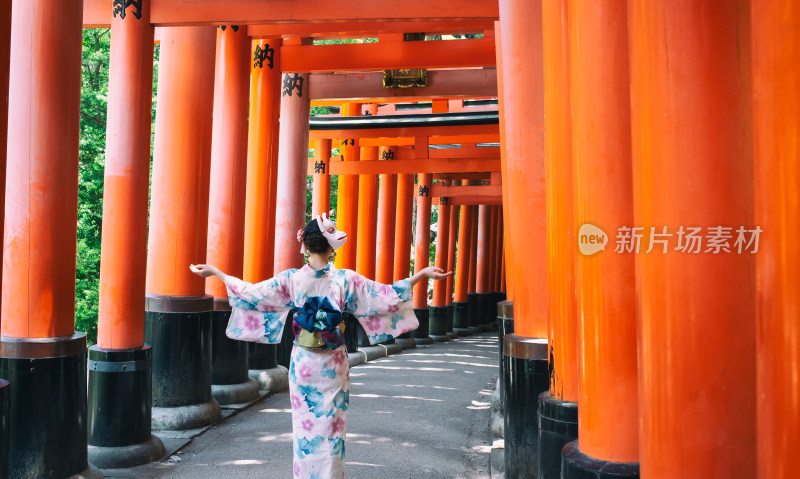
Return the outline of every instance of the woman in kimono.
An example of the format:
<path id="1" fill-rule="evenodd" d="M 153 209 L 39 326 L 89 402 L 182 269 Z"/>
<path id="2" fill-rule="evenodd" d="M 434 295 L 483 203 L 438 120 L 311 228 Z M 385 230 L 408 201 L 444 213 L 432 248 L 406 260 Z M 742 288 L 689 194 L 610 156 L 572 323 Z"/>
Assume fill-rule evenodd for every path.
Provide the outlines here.
<path id="1" fill-rule="evenodd" d="M 328 262 L 332 252 L 342 246 L 348 237 L 345 233 L 337 230 L 335 224 L 324 215 L 311 220 L 303 230 L 298 231 L 298 238 L 302 243 L 301 252 L 309 252 L 308 262 L 300 269 L 285 270 L 272 278 L 257 284 L 251 284 L 227 275 L 212 265 L 192 265 L 191 270 L 202 277 L 217 276 L 226 284 L 230 303 L 233 309 L 226 334 L 234 339 L 273 344 L 280 342 L 289 311 L 295 311 L 291 326 L 295 336 L 289 373 L 293 429 L 293 466 L 295 478 L 312 479 L 339 479 L 344 477 L 345 438 L 347 411 L 349 403 L 349 365 L 343 337 L 344 324 L 342 313 L 349 313 L 355 316 L 363 327 L 371 344 L 388 340 L 419 327 L 411 302 L 413 285 L 424 278 L 443 279 L 450 275 L 438 268 L 428 267 L 406 279 L 387 285 L 370 280 L 351 270 L 338 270 Z"/>

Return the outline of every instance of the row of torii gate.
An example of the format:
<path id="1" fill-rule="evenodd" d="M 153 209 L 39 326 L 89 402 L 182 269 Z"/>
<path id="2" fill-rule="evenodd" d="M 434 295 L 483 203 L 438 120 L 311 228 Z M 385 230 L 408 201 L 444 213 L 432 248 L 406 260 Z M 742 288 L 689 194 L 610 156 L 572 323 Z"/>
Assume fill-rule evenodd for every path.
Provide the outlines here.
<path id="1" fill-rule="evenodd" d="M 337 221 L 351 238 L 335 262 L 386 282 L 408 275 L 413 201 L 417 204 L 415 269 L 427 265 L 432 198 L 440 197 L 436 263 L 456 270 L 455 281 L 436 286 L 429 311 L 424 284 L 415 290 L 415 305 L 427 328 L 414 333 L 422 340 L 493 322 L 488 302 L 470 306 L 469 293 L 496 300 L 502 290 L 509 298 L 499 306 L 500 326 L 514 325 L 502 341 L 507 477 L 794 478 L 792 455 L 800 449 L 800 309 L 797 274 L 800 165 L 800 7 L 791 0 L 620 1 L 616 0 L 387 1 L 190 0 L 16 0 L 0 5 L 0 67 L 8 74 L 5 191 L 0 369 L 8 416 L 9 477 L 99 477 L 87 460 L 87 447 L 98 461 L 158 455 L 150 423 L 194 427 L 214 416 L 212 356 L 248 358 L 242 345 L 211 340 L 213 323 L 225 320 L 225 288 L 189 274 L 188 263 L 209 262 L 254 282 L 303 263 L 294 234 L 305 222 L 306 175 L 313 175 L 313 212 L 330 209 L 330 175 L 339 175 Z M 81 29 L 112 26 L 98 343 L 87 352 L 85 336 L 74 331 Z M 667 239 L 686 228 L 762 231 L 757 251 L 708 252 L 614 250 L 610 237 L 635 227 Z M 381 69 L 429 68 L 429 87 L 384 91 L 378 84 Z M 153 45 L 161 43 L 151 190 L 149 178 Z M 482 39 L 403 41 L 406 33 L 483 33 Z M 392 97 L 431 101 L 431 111 L 403 116 Z M 309 38 L 378 37 L 378 43 L 316 46 Z M 341 105 L 340 117 L 308 120 L 314 102 Z M 498 97 L 498 117 L 464 99 Z M 230 382 L 247 382 L 247 367 L 220 372 Z M 584 240 L 607 248 L 585 252 L 581 224 L 594 225 Z M 260 351 L 251 358 L 270 366 L 276 353 Z"/>

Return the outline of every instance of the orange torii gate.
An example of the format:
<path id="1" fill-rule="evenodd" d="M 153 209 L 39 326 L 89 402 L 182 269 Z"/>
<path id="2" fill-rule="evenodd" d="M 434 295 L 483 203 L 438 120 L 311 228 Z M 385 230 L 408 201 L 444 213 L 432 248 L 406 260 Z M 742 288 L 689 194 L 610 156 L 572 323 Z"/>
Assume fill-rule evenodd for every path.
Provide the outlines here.
<path id="1" fill-rule="evenodd" d="M 189 276 L 185 264 L 217 258 L 255 282 L 300 261 L 291 232 L 303 223 L 309 102 L 356 102 L 352 112 L 383 113 L 374 105 L 428 98 L 432 113 L 456 112 L 458 99 L 499 97 L 500 125 L 487 134 L 482 125 L 334 130 L 312 140 L 329 174 L 350 175 L 351 187 L 343 192 L 353 240 L 348 265 L 369 268 L 374 215 L 395 211 L 393 255 L 388 235 L 374 237 L 387 262 L 374 265 L 384 281 L 408 276 L 413 197 L 417 202 L 416 268 L 428 263 L 432 198 L 440 197 L 436 263 L 457 266 L 452 293 L 434 290 L 434 312 L 416 336 L 420 340 L 488 326 L 484 297 L 506 285 L 511 295 L 501 314 L 513 317 L 514 334 L 504 337 L 507 476 L 576 477 L 613 471 L 617 477 L 686 477 L 784 479 L 794 476 L 793 455 L 800 447 L 800 416 L 796 372 L 800 364 L 796 252 L 800 109 L 798 81 L 800 14 L 788 0 L 710 0 L 699 2 L 528 1 L 203 0 L 68 1 L 56 8 L 44 0 L 0 5 L 0 70 L 8 112 L 1 131 L 6 170 L 0 365 L 0 403 L 9 398 L 10 477 L 98 475 L 86 459 L 107 467 L 151 461 L 162 450 L 150 427 L 205 424 L 218 418 L 216 381 L 249 387 L 242 348 L 215 361 L 211 326 L 226 316 L 222 289 Z M 74 331 L 74 293 L 80 29 L 110 25 L 112 32 L 98 344 L 87 350 L 85 336 Z M 675 231 L 683 225 L 763 231 L 758 255 L 615 252 L 610 234 L 628 222 Z M 147 209 L 154 26 L 162 45 L 149 234 Z M 429 68 L 430 87 L 383 91 L 376 80 L 389 68 Z M 604 230 L 609 249 L 588 256 L 579 252 L 581 222 Z M 409 31 L 442 34 L 483 33 L 483 38 L 453 41 L 401 41 Z M 249 367 L 262 372 L 276 367 L 275 347 L 249 350 Z M 312 39 L 377 37 L 377 43 L 314 46 Z M 556 422 L 567 427 L 537 446 L 540 420 L 529 405 L 538 400 L 544 438 Z M 414 302 L 421 317 L 429 314 L 424 285 L 418 285 Z M 429 148 L 444 137 L 463 146 L 459 153 Z M 251 74 L 249 125 L 243 125 L 247 71 Z M 501 147 L 476 147 L 477 135 L 489 135 Z M 329 158 L 331 147 L 344 147 L 345 162 Z M 453 321 L 442 319 L 442 309 L 452 301 Z M 364 202 L 359 204 L 359 174 L 365 179 Z M 315 173 L 316 189 L 325 190 L 326 180 Z M 237 364 L 230 375 L 213 368 Z M 321 196 L 313 209 L 328 209 Z"/>

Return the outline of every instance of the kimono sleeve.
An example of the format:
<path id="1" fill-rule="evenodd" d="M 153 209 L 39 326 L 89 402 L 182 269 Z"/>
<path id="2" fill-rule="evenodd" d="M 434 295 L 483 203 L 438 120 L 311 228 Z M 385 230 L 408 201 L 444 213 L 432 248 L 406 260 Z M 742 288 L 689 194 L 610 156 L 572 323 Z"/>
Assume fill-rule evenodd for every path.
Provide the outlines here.
<path id="1" fill-rule="evenodd" d="M 353 271 L 346 270 L 345 277 L 345 288 L 346 296 L 345 311 L 355 316 L 363 327 L 371 344 L 387 341 L 399 335 L 416 329 L 419 325 L 411 303 L 412 289 L 410 281 L 406 279 L 387 285 L 370 280 Z"/>
<path id="2" fill-rule="evenodd" d="M 226 335 L 233 339 L 268 344 L 275 344 L 281 341 L 283 331 L 289 312 L 294 308 L 293 299 L 292 275 L 295 270 L 287 270 L 270 279 L 256 284 L 251 284 L 234 277 L 228 276 L 225 280 L 232 312 L 226 331 Z"/>

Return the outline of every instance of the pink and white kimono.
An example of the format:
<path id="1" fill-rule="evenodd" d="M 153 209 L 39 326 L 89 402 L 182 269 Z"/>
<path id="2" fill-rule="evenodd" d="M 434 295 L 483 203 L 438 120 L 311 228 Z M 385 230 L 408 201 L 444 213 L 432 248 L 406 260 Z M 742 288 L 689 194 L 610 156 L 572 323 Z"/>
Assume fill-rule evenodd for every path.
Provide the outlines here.
<path id="1" fill-rule="evenodd" d="M 290 310 L 301 308 L 318 298 L 326 298 L 332 307 L 355 316 L 363 327 L 371 344 L 388 340 L 418 327 L 418 322 L 411 306 L 412 288 L 409 280 L 399 281 L 390 286 L 372 281 L 351 270 L 338 270 L 330 264 L 320 270 L 314 270 L 307 265 L 300 269 L 287 270 L 270 279 L 257 284 L 250 284 L 229 276 L 225 281 L 233 310 L 226 334 L 234 339 L 272 344 L 279 343 Z M 294 439 L 293 443 L 294 477 L 306 479 L 338 479 L 344 477 L 345 440 L 347 412 L 349 401 L 349 369 L 346 346 L 335 344 L 330 347 L 304 348 L 295 344 L 292 351 L 289 375 Z"/>

